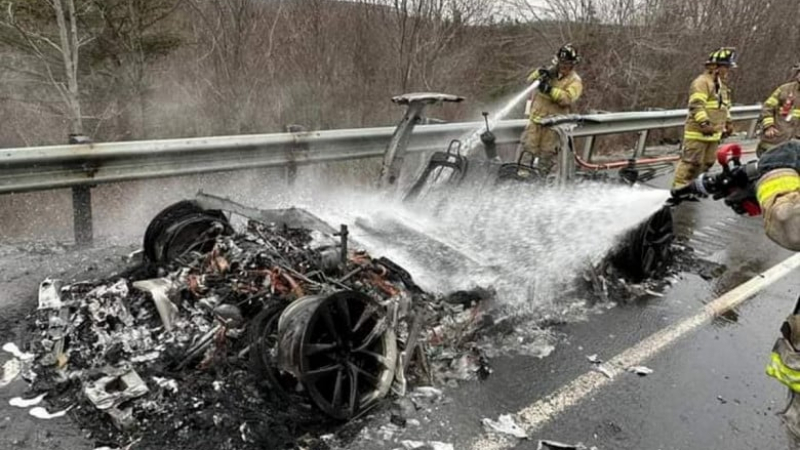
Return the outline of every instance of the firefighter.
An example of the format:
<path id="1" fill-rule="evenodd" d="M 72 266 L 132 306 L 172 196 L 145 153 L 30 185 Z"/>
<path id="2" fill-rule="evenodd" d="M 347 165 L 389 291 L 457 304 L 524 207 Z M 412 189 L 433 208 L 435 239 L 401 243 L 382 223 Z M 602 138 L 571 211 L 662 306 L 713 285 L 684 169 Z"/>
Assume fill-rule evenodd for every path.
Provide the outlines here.
<path id="1" fill-rule="evenodd" d="M 737 212 L 754 211 L 747 203 L 756 205 L 763 217 L 763 224 L 766 235 L 780 246 L 800 253 L 800 141 L 790 140 L 771 149 L 758 160 L 733 171 L 729 171 L 725 182 L 703 182 L 703 178 L 713 179 L 713 176 L 699 178 L 682 189 L 673 190 L 673 197 L 691 198 L 694 194 L 689 192 L 695 186 L 695 193 L 706 195 L 729 189 L 725 194 L 725 202 Z M 790 436 L 790 449 L 800 450 L 800 297 L 793 311 L 780 328 L 781 336 L 774 345 L 766 371 L 768 375 L 776 379 L 789 388 L 789 404 L 781 414 Z"/>
<path id="2" fill-rule="evenodd" d="M 528 78 L 528 82 L 532 83 L 538 80 L 539 84 L 533 95 L 530 111 L 529 122 L 522 139 L 524 150 L 531 153 L 538 161 L 538 168 L 543 176 L 549 175 L 555 164 L 559 146 L 559 138 L 556 132 L 541 125 L 541 120 L 548 116 L 568 114 L 582 94 L 583 86 L 581 78 L 573 69 L 580 60 L 578 53 L 571 43 L 561 47 L 553 60 L 551 67 L 544 67 L 533 71 Z"/>
<path id="3" fill-rule="evenodd" d="M 768 237 L 778 244 L 787 249 L 800 252 L 800 141 L 790 141 L 772 149 L 761 157 L 757 164 L 759 177 L 755 184 L 755 193 L 763 214 L 765 231 Z"/>
<path id="4" fill-rule="evenodd" d="M 756 152 L 759 157 L 765 152 L 791 139 L 796 138 L 800 128 L 800 109 L 796 106 L 800 92 L 800 63 L 792 66 L 792 80 L 778 87 L 764 103 L 762 111 L 762 121 L 763 133 Z"/>
<path id="5" fill-rule="evenodd" d="M 692 82 L 689 94 L 689 113 L 685 122 L 683 147 L 681 157 L 676 168 L 673 184 L 673 188 L 688 184 L 701 173 L 713 166 L 716 156 L 716 151 L 721 139 L 733 133 L 733 128 L 730 117 L 731 95 L 727 82 L 730 69 L 736 67 L 736 53 L 734 49 L 724 47 L 711 52 L 705 64 L 706 71 Z"/>
<path id="6" fill-rule="evenodd" d="M 756 184 L 756 194 L 764 215 L 764 225 L 766 233 L 773 241 L 790 250 L 800 251 L 800 142 L 791 140 L 769 150 L 758 161 L 760 177 Z M 768 375 L 783 383 L 789 390 L 789 402 L 782 414 L 790 439 L 790 449 L 800 449 L 800 297 L 793 312 L 787 318 L 780 329 L 781 335 L 774 344 L 766 371 Z"/>

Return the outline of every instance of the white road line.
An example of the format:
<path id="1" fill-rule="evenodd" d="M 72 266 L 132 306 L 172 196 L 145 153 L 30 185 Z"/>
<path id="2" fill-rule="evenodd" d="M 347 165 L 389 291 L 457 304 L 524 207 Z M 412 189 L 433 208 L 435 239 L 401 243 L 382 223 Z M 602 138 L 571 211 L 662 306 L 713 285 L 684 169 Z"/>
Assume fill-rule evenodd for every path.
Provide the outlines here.
<path id="1" fill-rule="evenodd" d="M 641 364 L 689 333 L 708 323 L 718 316 L 741 304 L 771 284 L 777 281 L 800 266 L 800 252 L 730 291 L 708 304 L 697 313 L 658 332 L 619 354 L 603 365 L 613 377 L 620 374 L 628 367 Z M 517 412 L 516 417 L 520 426 L 530 435 L 536 432 L 555 417 L 610 383 L 613 380 L 598 372 L 593 371 L 585 373 L 558 390 Z M 470 444 L 471 450 L 504 450 L 516 445 L 517 441 L 501 436 L 490 434 L 481 436 Z"/>

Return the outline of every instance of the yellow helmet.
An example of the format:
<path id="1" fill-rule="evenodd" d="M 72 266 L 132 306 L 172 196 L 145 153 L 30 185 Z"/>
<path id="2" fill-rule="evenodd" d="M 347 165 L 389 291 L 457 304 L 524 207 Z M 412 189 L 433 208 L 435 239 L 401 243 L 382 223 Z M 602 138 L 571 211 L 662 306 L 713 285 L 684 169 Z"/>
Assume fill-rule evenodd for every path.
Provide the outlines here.
<path id="1" fill-rule="evenodd" d="M 733 68 L 737 66 L 736 61 L 736 52 L 735 48 L 729 47 L 721 47 L 710 54 L 705 64 L 708 65 L 712 64 L 726 66 Z"/>

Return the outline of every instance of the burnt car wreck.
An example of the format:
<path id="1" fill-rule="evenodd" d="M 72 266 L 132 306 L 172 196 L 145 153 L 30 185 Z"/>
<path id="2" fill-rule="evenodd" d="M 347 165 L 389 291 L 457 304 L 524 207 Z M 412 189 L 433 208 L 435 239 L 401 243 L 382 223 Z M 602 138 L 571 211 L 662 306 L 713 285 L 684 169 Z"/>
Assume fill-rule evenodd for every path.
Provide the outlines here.
<path id="1" fill-rule="evenodd" d="M 398 340 L 396 329 L 410 329 L 413 306 L 425 295 L 404 271 L 386 259 L 374 259 L 365 252 L 349 252 L 347 226 L 337 231 L 303 210 L 256 211 L 223 199 L 201 194 L 195 201 L 180 202 L 164 210 L 151 223 L 146 234 L 144 252 L 149 261 L 159 267 L 190 267 L 187 274 L 175 282 L 185 286 L 196 298 L 212 291 L 213 314 L 225 317 L 186 355 L 200 358 L 207 347 L 225 339 L 226 330 L 246 327 L 249 344 L 246 349 L 253 374 L 261 385 L 282 395 L 303 391 L 314 405 L 334 419 L 349 419 L 373 405 L 387 394 L 396 378 L 397 368 L 405 365 L 403 357 L 414 348 L 407 347 L 408 336 Z M 223 212 L 246 214 L 248 222 L 244 233 L 236 235 Z M 205 259 L 186 261 L 187 256 L 195 254 Z M 193 363 L 184 359 L 182 368 Z"/>
<path id="2" fill-rule="evenodd" d="M 46 394 L 48 409 L 58 414 L 68 413 L 99 442 L 117 446 L 140 440 L 184 449 L 201 435 L 220 446 L 235 436 L 236 446 L 274 448 L 291 446 L 310 429 L 322 433 L 366 413 L 389 395 L 400 398 L 415 387 L 486 376 L 489 372 L 487 360 L 468 338 L 483 326 L 481 302 L 492 295 L 487 291 L 464 292 L 438 298 L 419 289 L 408 272 L 387 258 L 376 258 L 354 245 L 345 226 L 335 229 L 301 209 L 258 210 L 202 193 L 195 198 L 168 206 L 152 220 L 144 235 L 143 262 L 109 278 L 65 285 L 57 280 L 45 280 L 40 287 L 39 306 L 29 322 L 32 339 L 14 374 L 29 381 L 33 392 Z"/>

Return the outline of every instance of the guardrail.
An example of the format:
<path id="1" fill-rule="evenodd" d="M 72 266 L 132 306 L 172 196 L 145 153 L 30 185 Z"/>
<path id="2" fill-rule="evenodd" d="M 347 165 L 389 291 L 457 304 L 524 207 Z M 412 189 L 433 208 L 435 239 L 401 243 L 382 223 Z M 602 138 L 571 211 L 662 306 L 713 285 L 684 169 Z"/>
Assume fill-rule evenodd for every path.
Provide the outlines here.
<path id="1" fill-rule="evenodd" d="M 73 187 L 73 202 L 87 207 L 88 188 L 96 184 L 214 172 L 341 161 L 382 156 L 394 132 L 394 127 L 351 129 L 254 135 L 67 145 L 5 149 L 0 150 L 0 194 Z M 585 159 L 590 160 L 594 136 L 634 132 L 641 133 L 636 153 L 643 154 L 647 131 L 682 126 L 687 114 L 686 110 L 657 111 L 561 116 L 548 119 L 547 123 L 554 126 L 569 126 L 570 137 L 588 137 L 583 153 Z M 450 140 L 463 137 L 483 127 L 483 122 L 419 125 L 415 128 L 408 147 L 409 153 L 444 149 Z M 493 131 L 499 144 L 516 144 L 527 122 L 523 120 L 498 121 Z M 750 130 L 754 129 L 760 110 L 758 105 L 734 107 L 731 113 L 733 121 L 751 120 Z M 74 205 L 77 217 L 79 207 Z"/>

